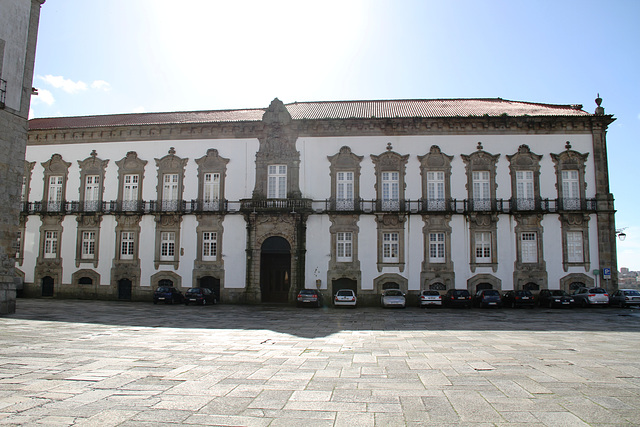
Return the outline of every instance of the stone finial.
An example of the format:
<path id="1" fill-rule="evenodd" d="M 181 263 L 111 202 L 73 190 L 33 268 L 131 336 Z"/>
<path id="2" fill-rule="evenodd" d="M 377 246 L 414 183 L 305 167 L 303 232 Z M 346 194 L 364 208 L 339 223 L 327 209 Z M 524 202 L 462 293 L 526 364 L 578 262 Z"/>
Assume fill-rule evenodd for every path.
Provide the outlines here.
<path id="1" fill-rule="evenodd" d="M 94 158 L 94 160 L 97 156 L 97 152 L 95 149 L 91 151 L 90 156 Z"/>
<path id="2" fill-rule="evenodd" d="M 603 107 L 601 107 L 602 100 L 599 95 L 599 92 L 595 101 L 595 102 L 597 105 L 595 112 L 596 115 L 604 115 L 604 111 L 605 111 Z"/>
<path id="3" fill-rule="evenodd" d="M 386 147 L 387 151 L 391 151 L 393 149 L 391 141 L 390 143 L 389 141 Z"/>
<path id="4" fill-rule="evenodd" d="M 570 141 L 566 141 L 565 148 L 567 151 L 571 149 L 572 147 Z"/>
<path id="5" fill-rule="evenodd" d="M 170 150 L 169 148 L 168 154 L 173 155 L 177 154 L 176 153 L 176 151 L 174 147 L 170 147 Z"/>
<path id="6" fill-rule="evenodd" d="M 483 147 L 482 142 L 478 142 L 477 146 L 477 150 L 479 151 L 483 150 Z"/>

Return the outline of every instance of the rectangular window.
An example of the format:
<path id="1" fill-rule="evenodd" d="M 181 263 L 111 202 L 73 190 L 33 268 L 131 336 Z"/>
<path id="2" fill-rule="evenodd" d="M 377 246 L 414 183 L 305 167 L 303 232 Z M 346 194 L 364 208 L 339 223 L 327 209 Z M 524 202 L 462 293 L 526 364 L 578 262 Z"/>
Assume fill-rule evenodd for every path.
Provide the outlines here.
<path id="1" fill-rule="evenodd" d="M 563 209 L 571 210 L 580 209 L 580 197 L 579 174 L 578 170 L 563 170 L 561 174 L 562 179 L 563 205 Z"/>
<path id="2" fill-rule="evenodd" d="M 23 203 L 27 201 L 27 193 L 28 189 L 27 184 L 27 177 L 25 176 L 23 176 L 22 181 L 21 198 L 21 202 L 23 202 Z"/>
<path id="3" fill-rule="evenodd" d="M 163 261 L 173 261 L 175 257 L 175 232 L 162 232 L 161 235 L 160 260 Z"/>
<path id="4" fill-rule="evenodd" d="M 84 209 L 86 211 L 97 211 L 98 209 L 100 185 L 100 176 L 96 175 L 87 175 L 85 178 L 84 203 L 85 204 Z"/>
<path id="5" fill-rule="evenodd" d="M 287 165 L 268 165 L 268 184 L 267 197 L 270 198 L 283 199 L 287 197 Z"/>
<path id="6" fill-rule="evenodd" d="M 44 258 L 57 258 L 58 242 L 58 231 L 45 231 L 44 254 Z"/>
<path id="7" fill-rule="evenodd" d="M 337 235 L 336 260 L 339 262 L 352 262 L 352 232 L 338 232 Z"/>
<path id="8" fill-rule="evenodd" d="M 205 210 L 219 210 L 220 188 L 220 173 L 204 173 L 203 192 L 203 201 Z"/>
<path id="9" fill-rule="evenodd" d="M 478 210 L 487 211 L 491 210 L 490 175 L 489 171 L 474 171 L 472 174 L 472 180 L 473 192 L 472 196 L 473 200 L 473 206 L 474 210 Z"/>
<path id="10" fill-rule="evenodd" d="M 20 230 L 19 229 L 17 233 L 16 244 L 16 256 L 15 254 L 16 259 L 17 259 L 21 258 L 22 240 L 22 231 Z"/>
<path id="11" fill-rule="evenodd" d="M 570 263 L 584 263 L 583 233 L 579 231 L 577 232 L 567 232 L 567 253 L 568 259 L 566 260 Z"/>
<path id="12" fill-rule="evenodd" d="M 215 261 L 217 257 L 217 232 L 203 232 L 203 240 L 202 257 L 204 261 Z"/>
<path id="13" fill-rule="evenodd" d="M 82 246 L 81 259 L 94 259 L 95 255 L 95 241 L 96 233 L 93 231 L 83 231 L 82 234 Z"/>
<path id="14" fill-rule="evenodd" d="M 399 233 L 383 233 L 383 263 L 399 263 Z"/>
<path id="15" fill-rule="evenodd" d="M 427 172 L 427 196 L 428 210 L 445 210 L 445 174 L 441 171 L 436 171 L 434 172 Z"/>
<path id="16" fill-rule="evenodd" d="M 526 232 L 521 234 L 521 259 L 522 263 L 538 263 L 537 250 L 537 234 L 534 232 Z"/>
<path id="17" fill-rule="evenodd" d="M 163 179 L 163 190 L 162 201 L 174 201 L 178 200 L 178 174 L 164 174 Z"/>
<path id="18" fill-rule="evenodd" d="M 475 259 L 476 263 L 491 263 L 491 232 L 475 232 Z"/>
<path id="19" fill-rule="evenodd" d="M 445 233 L 429 233 L 429 262 L 434 263 L 445 263 Z"/>
<path id="20" fill-rule="evenodd" d="M 49 176 L 48 201 L 48 211 L 60 211 L 61 209 L 62 202 L 63 180 L 63 176 Z"/>
<path id="21" fill-rule="evenodd" d="M 517 208 L 520 210 L 532 210 L 535 206 L 534 183 L 534 175 L 533 171 L 516 171 L 516 198 Z"/>
<path id="22" fill-rule="evenodd" d="M 382 172 L 382 210 L 399 210 L 399 172 Z"/>
<path id="23" fill-rule="evenodd" d="M 139 175 L 135 174 L 128 174 L 124 176 L 123 191 L 123 210 L 138 210 L 139 193 Z"/>
<path id="24" fill-rule="evenodd" d="M 354 172 L 337 172 L 336 177 L 336 184 L 337 210 L 352 210 L 354 207 Z"/>
<path id="25" fill-rule="evenodd" d="M 121 234 L 121 246 L 120 259 L 127 260 L 132 260 L 134 256 L 135 232 L 126 232 L 122 231 Z"/>

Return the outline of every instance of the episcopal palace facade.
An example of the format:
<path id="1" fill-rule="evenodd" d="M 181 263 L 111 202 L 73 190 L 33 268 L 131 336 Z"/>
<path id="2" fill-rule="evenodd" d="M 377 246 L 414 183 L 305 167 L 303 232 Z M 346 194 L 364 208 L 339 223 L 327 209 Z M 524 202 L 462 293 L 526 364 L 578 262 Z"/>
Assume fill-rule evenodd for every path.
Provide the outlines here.
<path id="1" fill-rule="evenodd" d="M 152 113 L 34 119 L 30 121 L 22 190 L 22 209 L 16 246 L 16 269 L 22 279 L 24 296 L 149 300 L 157 285 L 172 285 L 184 291 L 193 286 L 212 287 L 225 303 L 293 302 L 300 288 L 319 288 L 327 297 L 339 288 L 353 288 L 364 303 L 376 303 L 383 288 L 399 288 L 413 298 L 423 289 L 554 289 L 570 290 L 583 285 L 617 286 L 614 209 L 608 178 L 606 131 L 615 118 L 605 114 L 599 98 L 593 115 L 578 105 L 556 105 L 509 101 L 498 99 L 401 100 L 283 103 L 275 98 L 268 108 L 215 111 Z M 611 279 L 593 273 L 610 267 Z"/>

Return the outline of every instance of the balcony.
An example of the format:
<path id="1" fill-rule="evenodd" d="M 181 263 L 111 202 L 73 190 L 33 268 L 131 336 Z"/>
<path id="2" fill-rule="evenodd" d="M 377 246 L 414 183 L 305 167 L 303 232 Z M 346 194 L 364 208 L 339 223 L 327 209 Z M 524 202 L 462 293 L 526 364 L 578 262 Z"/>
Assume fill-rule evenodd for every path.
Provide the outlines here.
<path id="1" fill-rule="evenodd" d="M 311 212 L 313 203 L 311 199 L 244 199 L 240 201 L 240 210 L 244 212 L 279 212 L 283 213 L 294 212 Z"/>

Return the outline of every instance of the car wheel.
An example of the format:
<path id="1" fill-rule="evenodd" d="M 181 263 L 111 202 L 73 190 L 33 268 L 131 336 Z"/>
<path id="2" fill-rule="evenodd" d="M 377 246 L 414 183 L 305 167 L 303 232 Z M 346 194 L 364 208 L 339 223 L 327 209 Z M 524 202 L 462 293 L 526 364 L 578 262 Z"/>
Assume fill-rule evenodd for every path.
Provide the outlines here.
<path id="1" fill-rule="evenodd" d="M 514 302 L 511 303 L 511 308 L 515 309 L 516 307 L 516 303 Z"/>
<path id="2" fill-rule="evenodd" d="M 619 303 L 619 307 L 621 308 L 625 308 L 626 305 L 624 301 L 620 301 Z"/>
<path id="3" fill-rule="evenodd" d="M 184 302 L 185 306 L 188 306 L 189 302 L 187 301 Z"/>
<path id="4" fill-rule="evenodd" d="M 588 304 L 586 300 L 582 300 L 581 302 L 581 306 L 584 308 L 587 308 L 588 306 Z"/>

